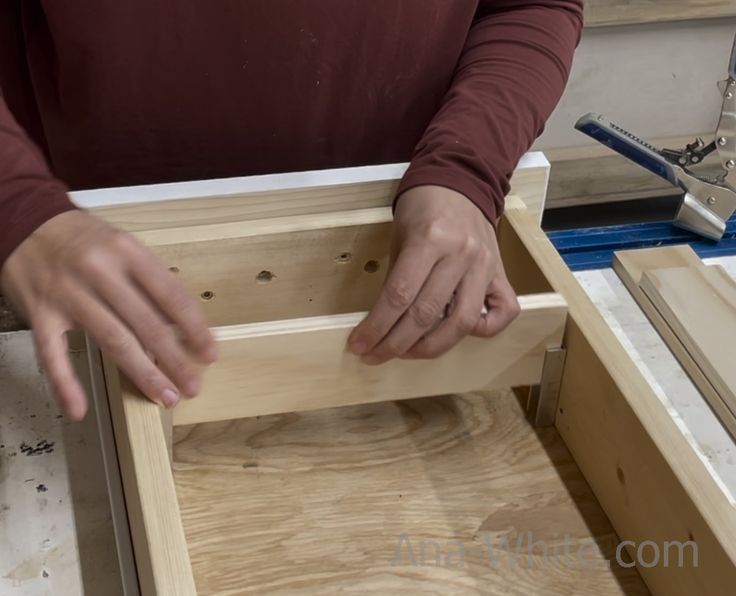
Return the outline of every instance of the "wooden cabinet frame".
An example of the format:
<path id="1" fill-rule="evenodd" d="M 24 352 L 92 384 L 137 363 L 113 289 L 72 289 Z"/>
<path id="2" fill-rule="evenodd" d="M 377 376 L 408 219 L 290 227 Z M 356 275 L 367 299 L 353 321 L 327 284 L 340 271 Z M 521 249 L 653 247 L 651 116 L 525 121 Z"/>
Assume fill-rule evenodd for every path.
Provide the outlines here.
<path id="1" fill-rule="evenodd" d="M 141 594 L 182 595 L 196 594 L 169 458 L 170 425 L 362 402 L 469 390 L 480 387 L 532 385 L 540 381 L 545 352 L 561 345 L 567 350 L 555 424 L 621 539 L 637 541 L 695 540 L 699 548 L 698 566 L 639 569 L 652 592 L 666 594 L 718 594 L 736 582 L 736 508 L 700 460 L 677 425 L 540 228 L 539 221 L 548 179 L 548 163 L 537 153 L 521 161 L 498 233 L 507 274 L 520 297 L 522 315 L 502 336 L 488 340 L 468 339 L 433 364 L 400 361 L 379 378 L 345 353 L 343 340 L 380 288 L 380 274 L 387 265 L 392 193 L 403 166 L 328 173 L 333 184 L 310 186 L 309 175 L 286 175 L 281 184 L 294 186 L 284 191 L 264 190 L 258 179 L 96 191 L 75 194 L 76 201 L 142 238 L 200 296 L 224 349 L 223 361 L 206 374 L 204 395 L 174 410 L 172 416 L 141 397 L 105 359 L 104 374 Z M 243 381 L 236 368 L 257 359 L 260 372 Z M 455 371 L 448 382 L 431 376 L 433 368 Z M 126 205 L 126 196 L 149 197 L 144 205 Z M 319 390 L 326 383 L 338 388 L 355 387 L 355 392 Z M 293 296 L 309 288 L 311 299 L 298 301 Z M 107 205 L 110 196 L 118 197 L 122 204 Z M 252 399 L 267 393 L 269 400 Z"/>

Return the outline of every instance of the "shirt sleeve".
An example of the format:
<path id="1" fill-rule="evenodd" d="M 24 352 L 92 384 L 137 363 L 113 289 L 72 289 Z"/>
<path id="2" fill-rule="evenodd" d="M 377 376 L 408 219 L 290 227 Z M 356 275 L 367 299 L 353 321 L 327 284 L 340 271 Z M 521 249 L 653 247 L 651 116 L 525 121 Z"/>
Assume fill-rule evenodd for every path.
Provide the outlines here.
<path id="1" fill-rule="evenodd" d="M 41 152 L 17 123 L 0 94 L 0 271 L 9 256 L 21 242 L 43 223 L 56 215 L 76 208 L 68 196 L 66 186 L 52 175 Z"/>
<path id="2" fill-rule="evenodd" d="M 574 52 L 579 43 L 583 22 L 583 0 L 487 0 L 481 1 L 450 87 L 439 110 L 416 147 L 409 168 L 399 186 L 397 197 L 410 188 L 422 185 L 440 185 L 459 192 L 475 203 L 490 222 L 495 226 L 503 210 L 504 200 L 510 188 L 510 179 L 520 159 L 542 132 L 546 122 L 561 97 L 568 79 Z"/>

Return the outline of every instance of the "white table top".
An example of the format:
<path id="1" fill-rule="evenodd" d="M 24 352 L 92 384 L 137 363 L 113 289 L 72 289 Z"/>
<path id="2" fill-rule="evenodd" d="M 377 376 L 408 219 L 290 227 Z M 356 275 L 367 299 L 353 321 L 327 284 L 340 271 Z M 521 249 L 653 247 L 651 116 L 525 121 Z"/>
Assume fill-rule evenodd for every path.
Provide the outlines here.
<path id="1" fill-rule="evenodd" d="M 0 333 L 0 537 L 0 593 L 4 596 L 74 596 L 83 594 L 113 596 L 121 593 L 117 557 L 95 417 L 90 415 L 80 424 L 71 423 L 60 417 L 40 373 L 30 332 Z M 82 381 L 86 383 L 86 354 L 73 355 Z M 80 567 L 80 553 L 85 565 Z"/>
<path id="2" fill-rule="evenodd" d="M 732 502 L 736 505 L 736 444 L 718 420 L 703 397 L 689 378 L 612 269 L 576 272 L 575 276 L 599 309 L 610 326 L 631 355 L 703 462 Z M 721 264 L 736 278 L 736 256 L 713 259 L 704 259 L 705 264 Z"/>

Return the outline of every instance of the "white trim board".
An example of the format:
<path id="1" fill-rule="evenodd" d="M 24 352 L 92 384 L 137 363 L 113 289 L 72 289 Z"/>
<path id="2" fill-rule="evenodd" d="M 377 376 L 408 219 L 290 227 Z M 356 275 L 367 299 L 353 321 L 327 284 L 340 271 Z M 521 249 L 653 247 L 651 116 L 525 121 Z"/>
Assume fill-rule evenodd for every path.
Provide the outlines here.
<path id="1" fill-rule="evenodd" d="M 107 206 L 142 203 L 182 199 L 199 199 L 204 197 L 236 195 L 246 193 L 328 186 L 387 180 L 399 180 L 408 168 L 408 163 L 398 163 L 381 165 L 276 174 L 133 186 L 106 188 L 71 192 L 70 197 L 77 206 L 86 209 Z M 531 152 L 523 155 L 516 169 L 549 168 L 550 164 L 542 152 Z"/>

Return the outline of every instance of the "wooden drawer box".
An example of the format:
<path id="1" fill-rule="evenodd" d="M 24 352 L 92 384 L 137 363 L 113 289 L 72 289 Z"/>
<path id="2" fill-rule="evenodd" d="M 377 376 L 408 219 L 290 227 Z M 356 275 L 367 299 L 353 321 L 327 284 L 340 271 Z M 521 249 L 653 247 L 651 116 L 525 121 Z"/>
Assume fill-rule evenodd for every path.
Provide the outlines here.
<path id="1" fill-rule="evenodd" d="M 556 548 L 571 530 L 577 545 L 584 535 L 606 535 L 611 545 L 596 545 L 610 556 L 622 539 L 636 544 L 696 541 L 699 559 L 693 564 L 637 567 L 649 590 L 663 594 L 721 594 L 736 582 L 736 512 L 538 225 L 548 174 L 544 157 L 534 154 L 520 162 L 498 235 L 507 272 L 523 306 L 521 315 L 501 336 L 487 340 L 469 338 L 436 361 L 397 361 L 377 368 L 360 365 L 344 348 L 348 331 L 374 302 L 388 265 L 392 197 L 402 166 L 289 175 L 276 180 L 263 178 L 77 193 L 76 202 L 139 236 L 200 298 L 220 343 L 222 357 L 205 375 L 204 394 L 166 413 L 140 396 L 106 359 L 91 358 L 93 377 L 104 369 L 104 384 L 96 388 L 108 397 L 125 505 L 118 526 L 119 539 L 132 541 L 136 590 L 145 595 L 273 593 L 541 593 L 645 593 L 640 577 L 625 564 L 590 572 L 575 566 L 529 569 L 509 564 L 493 567 L 487 536 L 498 543 L 528 531 L 542 535 L 543 549 Z M 566 349 L 553 416 L 555 430 L 533 430 L 507 388 L 536 385 L 555 395 L 556 378 L 546 379 L 545 358 Z M 580 510 L 564 508 L 555 500 L 570 491 Z"/>

